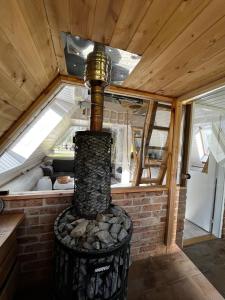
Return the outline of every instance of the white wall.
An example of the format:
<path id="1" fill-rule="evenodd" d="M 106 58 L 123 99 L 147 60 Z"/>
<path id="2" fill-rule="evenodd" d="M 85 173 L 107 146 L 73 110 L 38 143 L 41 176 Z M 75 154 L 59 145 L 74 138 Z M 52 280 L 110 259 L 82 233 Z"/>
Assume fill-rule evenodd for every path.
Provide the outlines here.
<path id="1" fill-rule="evenodd" d="M 203 173 L 199 171 L 190 170 L 191 178 L 188 182 L 187 187 L 187 196 L 186 209 L 186 213 L 185 217 L 189 220 L 207 231 L 210 231 L 210 229 L 212 214 L 214 198 L 215 186 L 216 162 L 211 153 L 209 157 L 209 162 L 208 173 Z"/>
<path id="2" fill-rule="evenodd" d="M 43 176 L 43 172 L 41 168 L 40 167 L 36 167 L 21 175 L 16 178 L 5 185 L 1 187 L 1 190 L 9 190 L 10 193 L 20 192 L 29 191 L 33 189 L 37 183 L 39 179 Z"/>

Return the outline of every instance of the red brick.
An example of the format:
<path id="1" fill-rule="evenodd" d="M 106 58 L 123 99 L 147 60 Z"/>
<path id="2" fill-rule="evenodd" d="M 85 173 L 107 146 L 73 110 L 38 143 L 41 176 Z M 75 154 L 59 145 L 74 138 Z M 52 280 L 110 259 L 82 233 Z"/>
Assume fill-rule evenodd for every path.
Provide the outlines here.
<path id="1" fill-rule="evenodd" d="M 139 220 L 133 220 L 133 226 L 136 227 L 140 226 L 140 224 L 141 224 Z"/>
<path id="2" fill-rule="evenodd" d="M 23 254 L 18 256 L 19 261 L 20 263 L 28 261 L 33 261 L 37 259 L 38 258 L 38 254 L 36 253 L 30 253 L 28 254 Z"/>
<path id="3" fill-rule="evenodd" d="M 136 213 L 141 211 L 141 206 L 127 206 L 123 208 L 129 213 Z"/>
<path id="4" fill-rule="evenodd" d="M 144 252 L 148 252 L 153 250 L 156 249 L 156 245 L 154 244 L 146 246 L 144 246 L 140 247 L 140 253 Z"/>
<path id="5" fill-rule="evenodd" d="M 17 239 L 19 244 L 27 244 L 37 242 L 39 241 L 38 236 L 34 235 L 36 236 L 24 236 Z"/>
<path id="6" fill-rule="evenodd" d="M 43 201 L 41 200 L 43 199 L 29 199 L 25 200 L 14 200 L 10 201 L 10 208 L 16 208 L 27 207 L 42 206 Z"/>
<path id="7" fill-rule="evenodd" d="M 27 226 L 38 225 L 39 223 L 39 217 L 37 216 L 32 216 L 30 217 L 26 217 L 25 221 L 25 225 Z"/>
<path id="8" fill-rule="evenodd" d="M 52 259 L 53 257 L 53 251 L 43 251 L 45 252 L 41 252 L 37 253 L 37 255 L 38 259 L 42 260 L 43 259 Z"/>
<path id="9" fill-rule="evenodd" d="M 127 200 L 116 200 L 112 202 L 115 204 L 121 206 L 128 206 L 133 204 L 133 200 L 129 199 L 125 199 Z"/>
<path id="10" fill-rule="evenodd" d="M 53 232 L 45 233 L 40 235 L 40 241 L 52 241 L 54 238 L 54 232 L 52 231 Z"/>
<path id="11" fill-rule="evenodd" d="M 46 251 L 52 249 L 53 245 L 53 242 L 49 241 L 51 242 L 47 241 L 49 242 L 35 243 L 27 245 L 24 246 L 24 253 L 30 253 L 42 251 Z"/>
<path id="12" fill-rule="evenodd" d="M 125 193 L 125 198 L 129 199 L 142 198 L 146 196 L 146 193 L 144 192 L 137 192 L 133 193 Z"/>
<path id="13" fill-rule="evenodd" d="M 24 226 L 20 226 L 19 228 L 18 226 L 17 233 L 17 237 L 24 236 L 25 235 L 27 231 L 26 232 L 26 227 Z"/>
<path id="14" fill-rule="evenodd" d="M 144 227 L 135 227 L 133 230 L 134 233 L 140 233 L 145 232 L 151 230 L 152 230 L 152 226 L 146 226 Z"/>
<path id="15" fill-rule="evenodd" d="M 69 204 L 67 205 L 71 204 L 71 202 L 72 198 L 70 197 L 61 197 L 57 198 L 58 197 L 54 198 L 50 198 L 44 199 L 44 203 L 47 205 L 62 204 Z"/>
<path id="16" fill-rule="evenodd" d="M 133 221 L 139 219 L 140 218 L 140 214 L 138 213 L 129 213 L 129 214 Z"/>
<path id="17" fill-rule="evenodd" d="M 39 213 L 41 214 L 45 214 L 50 215 L 48 214 L 57 215 L 58 213 L 58 209 L 62 207 L 61 206 L 57 206 L 56 205 L 52 206 L 44 206 L 41 208 Z M 64 209 L 64 204 L 63 207 Z"/>
<path id="18" fill-rule="evenodd" d="M 56 216 L 54 215 L 43 215 L 39 217 L 39 221 L 40 225 L 43 224 L 53 224 L 56 218 Z"/>
<path id="19" fill-rule="evenodd" d="M 148 191 L 150 192 L 146 192 L 146 195 L 151 197 L 154 196 L 162 196 L 163 195 L 163 191 Z"/>
<path id="20" fill-rule="evenodd" d="M 68 204 L 60 204 L 62 205 L 58 205 L 56 206 L 57 214 L 57 215 L 63 211 L 64 209 L 68 208 Z"/>
<path id="21" fill-rule="evenodd" d="M 147 197 L 139 199 L 134 199 L 133 201 L 133 205 L 141 205 L 150 204 L 151 202 L 151 198 L 145 198 Z"/>
<path id="22" fill-rule="evenodd" d="M 142 211 L 146 212 L 147 211 L 151 211 L 160 210 L 161 208 L 161 204 L 148 204 L 150 205 L 146 205 L 142 206 Z"/>
<path id="23" fill-rule="evenodd" d="M 49 259 L 44 259 L 46 260 L 42 260 L 30 262 L 26 262 L 21 265 L 22 266 L 22 270 L 25 271 L 32 271 L 32 270 L 36 272 L 36 270 L 46 267 L 47 264 L 48 266 L 51 262 L 51 260 Z"/>
<path id="24" fill-rule="evenodd" d="M 141 226 L 148 226 L 159 223 L 159 219 L 156 217 L 148 217 L 150 218 L 141 219 Z"/>
<path id="25" fill-rule="evenodd" d="M 24 213 L 25 211 L 26 216 L 40 215 L 38 214 L 40 214 L 40 210 L 41 208 L 34 207 L 32 208 L 25 208 Z"/>
<path id="26" fill-rule="evenodd" d="M 131 250 L 131 256 L 138 255 L 140 250 L 140 247 L 132 247 Z"/>
<path id="27" fill-rule="evenodd" d="M 45 225 L 30 226 L 28 229 L 27 227 L 27 234 L 32 234 L 30 235 L 34 234 L 45 233 L 52 232 L 53 230 L 53 224 L 49 225 L 51 224 L 47 225 L 49 224 Z"/>
<path id="28" fill-rule="evenodd" d="M 124 198 L 124 193 L 120 194 L 112 194 L 112 200 L 123 200 Z"/>
<path id="29" fill-rule="evenodd" d="M 166 204 L 168 203 L 168 197 L 166 196 L 162 196 L 160 197 L 152 197 L 152 203 L 157 204 L 157 203 Z"/>
<path id="30" fill-rule="evenodd" d="M 24 213 L 24 208 L 19 208 L 15 209 L 4 209 L 4 210 L 3 214 L 13 214 L 20 213 Z"/>

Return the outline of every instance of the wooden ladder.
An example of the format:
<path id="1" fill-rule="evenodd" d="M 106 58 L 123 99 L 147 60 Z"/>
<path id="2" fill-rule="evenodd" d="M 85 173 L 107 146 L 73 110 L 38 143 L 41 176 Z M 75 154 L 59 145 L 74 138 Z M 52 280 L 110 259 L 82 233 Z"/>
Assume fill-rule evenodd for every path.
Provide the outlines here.
<path id="1" fill-rule="evenodd" d="M 166 173 L 169 153 L 172 146 L 172 142 L 171 140 L 173 127 L 170 120 L 170 127 L 156 126 L 155 123 L 155 119 L 157 110 L 160 109 L 171 111 L 172 107 L 171 106 L 151 101 L 148 106 L 144 126 L 142 130 L 141 141 L 141 145 L 139 151 L 136 151 L 134 158 L 135 166 L 133 178 L 133 185 L 137 186 L 141 184 L 162 185 L 163 181 Z M 167 131 L 168 132 L 165 144 L 163 147 L 153 146 L 149 146 L 151 139 L 153 130 Z M 161 159 L 151 159 L 148 154 L 149 150 L 162 150 L 163 154 Z M 158 168 L 158 174 L 156 178 L 152 178 L 151 168 Z M 146 170 L 147 176 L 143 177 L 143 171 Z M 133 140 L 137 138 L 134 133 Z M 140 133 L 138 138 L 140 139 Z M 140 127 L 138 131 L 140 132 Z"/>

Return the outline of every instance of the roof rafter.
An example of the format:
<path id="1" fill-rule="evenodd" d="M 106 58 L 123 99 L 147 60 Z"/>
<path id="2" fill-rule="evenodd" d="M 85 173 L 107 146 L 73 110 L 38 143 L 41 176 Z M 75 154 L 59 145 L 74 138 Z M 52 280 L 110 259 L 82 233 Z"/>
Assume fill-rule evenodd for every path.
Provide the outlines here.
<path id="1" fill-rule="evenodd" d="M 0 154 L 4 152 L 10 144 L 12 144 L 17 137 L 21 134 L 24 129 L 42 109 L 52 101 L 57 93 L 66 85 L 73 85 L 82 86 L 84 85 L 84 81 L 73 76 L 69 76 L 63 75 L 58 74 L 54 79 L 47 87 L 32 103 L 21 115 L 12 125 L 0 138 Z M 139 97 L 140 99 L 158 101 L 168 103 L 172 103 L 175 98 L 169 97 L 148 92 L 134 89 L 127 88 L 120 86 L 110 86 L 105 90 L 108 92 L 121 95 L 125 95 L 131 97 Z"/>

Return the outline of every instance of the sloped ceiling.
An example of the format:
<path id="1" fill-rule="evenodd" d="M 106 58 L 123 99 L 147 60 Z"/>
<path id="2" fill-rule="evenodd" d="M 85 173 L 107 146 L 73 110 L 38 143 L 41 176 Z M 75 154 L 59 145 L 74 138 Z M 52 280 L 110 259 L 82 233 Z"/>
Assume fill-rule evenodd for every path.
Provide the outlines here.
<path id="1" fill-rule="evenodd" d="M 60 39 L 60 32 L 63 31 L 112 46 L 142 55 L 142 60 L 133 72 L 125 82 L 124 86 L 177 97 L 225 76 L 225 0 L 219 0 L 95 0 L 0 0 L 1 7 L 0 12 L 0 136 L 4 133 L 19 117 L 48 85 L 58 73 L 67 74 L 62 45 Z"/>

